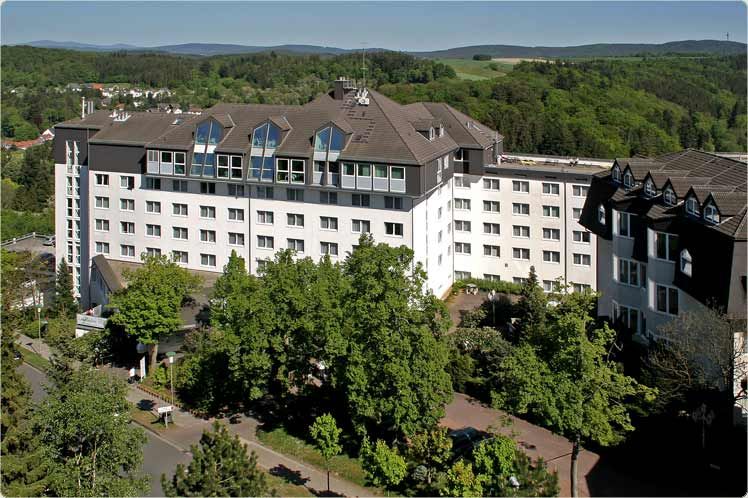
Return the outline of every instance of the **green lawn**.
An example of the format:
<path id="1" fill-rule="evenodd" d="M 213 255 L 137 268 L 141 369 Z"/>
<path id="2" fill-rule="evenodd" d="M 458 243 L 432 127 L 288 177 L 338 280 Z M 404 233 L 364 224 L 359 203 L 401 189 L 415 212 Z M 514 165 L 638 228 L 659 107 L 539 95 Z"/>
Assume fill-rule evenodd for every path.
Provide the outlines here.
<path id="1" fill-rule="evenodd" d="M 301 497 L 314 496 L 306 487 L 289 483 L 285 479 L 268 473 L 266 473 L 266 479 L 270 489 L 275 490 L 275 496 L 286 497 Z"/>
<path id="2" fill-rule="evenodd" d="M 492 61 L 477 61 L 470 59 L 448 59 L 437 59 L 437 61 L 451 66 L 455 71 L 459 78 L 467 80 L 480 80 L 493 78 L 501 76 L 511 71 L 513 65 L 508 63 Z M 495 70 L 488 66 L 494 63 L 499 70 Z"/>
<path id="3" fill-rule="evenodd" d="M 23 346 L 21 346 L 19 350 L 23 358 L 24 362 L 42 371 L 46 371 L 50 366 L 50 362 L 38 354 L 30 350 Z"/>
<path id="4" fill-rule="evenodd" d="M 325 471 L 325 461 L 316 449 L 311 445 L 289 434 L 282 427 L 268 432 L 257 430 L 257 438 L 262 444 L 282 453 L 314 466 Z M 333 474 L 358 485 L 367 486 L 363 469 L 361 467 L 359 460 L 343 455 L 339 455 L 331 459 L 330 467 Z M 382 494 L 375 488 L 370 488 L 373 494 Z"/>

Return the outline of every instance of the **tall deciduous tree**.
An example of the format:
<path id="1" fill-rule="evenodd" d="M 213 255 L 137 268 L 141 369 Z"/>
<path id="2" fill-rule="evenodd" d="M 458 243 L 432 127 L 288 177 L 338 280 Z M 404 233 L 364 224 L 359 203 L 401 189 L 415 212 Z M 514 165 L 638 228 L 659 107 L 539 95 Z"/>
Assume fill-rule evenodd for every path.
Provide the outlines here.
<path id="1" fill-rule="evenodd" d="M 602 445 L 614 444 L 622 440 L 625 433 L 634 429 L 630 421 L 629 410 L 632 401 L 638 398 L 653 399 L 654 392 L 634 379 L 623 374 L 620 368 L 609 358 L 616 334 L 606 324 L 601 328 L 593 328 L 590 313 L 596 297 L 592 294 L 572 294 L 565 297 L 553 312 L 543 333 L 536 336 L 536 342 L 524 341 L 501 362 L 494 386 L 493 405 L 522 414 L 527 412 L 546 426 L 570 439 L 573 445 L 571 470 L 572 494 L 577 497 L 577 469 L 579 452 L 583 441 L 593 441 Z"/>
<path id="2" fill-rule="evenodd" d="M 34 416 L 34 428 L 40 436 L 50 470 L 48 493 L 54 496 L 139 496 L 148 489 L 147 478 L 139 477 L 138 472 L 143 459 L 142 450 L 146 440 L 143 430 L 132 425 L 130 415 L 131 406 L 126 397 L 126 383 L 108 375 L 91 370 L 70 371 L 63 382 L 57 382 L 49 391 L 47 398 L 42 402 Z"/>
<path id="3" fill-rule="evenodd" d="M 122 326 L 127 334 L 135 337 L 141 343 L 150 346 L 150 371 L 155 370 L 159 340 L 178 330 L 182 324 L 179 314 L 183 300 L 200 285 L 201 279 L 162 255 L 147 255 L 143 254 L 143 266 L 133 271 L 126 271 L 123 276 L 127 283 L 127 287 L 111 297 L 110 306 L 118 310 L 110 319 L 111 323 Z"/>
<path id="4" fill-rule="evenodd" d="M 343 450 L 339 443 L 339 438 L 342 431 L 338 428 L 334 417 L 329 413 L 317 417 L 310 428 L 310 434 L 317 448 L 325 460 L 327 473 L 327 490 L 330 491 L 330 470 L 329 463 L 331 458 L 339 454 Z"/>
<path id="5" fill-rule="evenodd" d="M 377 440 L 373 447 L 367 438 L 364 438 L 360 453 L 363 468 L 369 481 L 374 485 L 384 487 L 389 495 L 389 490 L 399 484 L 404 478 L 407 472 L 407 465 L 405 460 L 398 452 L 396 448 L 390 448 L 383 440 Z"/>
<path id="6" fill-rule="evenodd" d="M 350 292 L 346 299 L 345 313 L 348 318 L 349 344 L 346 358 L 344 391 L 352 421 L 357 430 L 362 433 L 368 428 L 390 436 L 409 435 L 434 426 L 444 414 L 444 406 L 452 398 L 451 382 L 446 370 L 449 359 L 448 351 L 441 338 L 448 320 L 443 303 L 432 295 L 424 292 L 425 274 L 420 264 L 413 265 L 413 252 L 404 246 L 396 248 L 383 244 L 375 245 L 371 236 L 362 236 L 358 247 L 344 263 L 344 271 L 350 282 Z"/>
<path id="7" fill-rule="evenodd" d="M 254 452 L 248 454 L 247 449 L 236 435 L 232 436 L 224 425 L 214 422 L 212 431 L 203 432 L 199 445 L 191 445 L 192 460 L 186 468 L 183 464 L 179 464 L 171 480 L 167 480 L 165 475 L 161 476 L 162 487 L 167 496 L 230 496 L 234 497 L 267 495 L 269 491 L 264 474 L 257 466 L 257 458 Z"/>
<path id="8" fill-rule="evenodd" d="M 69 318 L 74 317 L 78 307 L 78 305 L 73 295 L 73 284 L 72 275 L 69 268 L 64 260 L 61 260 L 57 269 L 55 284 L 55 293 L 50 308 L 51 313 L 55 316 L 61 318 Z"/>

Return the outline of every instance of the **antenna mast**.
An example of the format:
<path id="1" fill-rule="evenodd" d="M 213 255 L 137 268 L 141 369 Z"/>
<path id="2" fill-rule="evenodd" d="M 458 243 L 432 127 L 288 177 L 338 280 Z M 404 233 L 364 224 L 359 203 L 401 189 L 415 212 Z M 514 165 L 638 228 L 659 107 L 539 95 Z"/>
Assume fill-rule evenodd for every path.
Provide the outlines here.
<path id="1" fill-rule="evenodd" d="M 362 42 L 362 62 L 363 84 L 363 88 L 367 87 L 366 86 L 366 73 L 367 71 L 365 58 L 366 42 Z"/>

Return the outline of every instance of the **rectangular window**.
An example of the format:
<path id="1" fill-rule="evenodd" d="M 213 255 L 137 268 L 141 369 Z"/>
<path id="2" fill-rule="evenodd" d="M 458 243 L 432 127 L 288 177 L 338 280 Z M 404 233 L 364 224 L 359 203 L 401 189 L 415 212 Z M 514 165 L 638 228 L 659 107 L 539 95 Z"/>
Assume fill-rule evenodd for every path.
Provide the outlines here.
<path id="1" fill-rule="evenodd" d="M 621 283 L 634 286 L 639 286 L 640 282 L 644 281 L 639 279 L 644 276 L 639 273 L 639 263 L 635 261 L 626 259 L 618 259 L 618 281 Z"/>
<path id="2" fill-rule="evenodd" d="M 385 206 L 386 209 L 392 209 L 403 210 L 403 199 L 400 197 L 384 196 Z M 469 208 L 469 200 L 468 202 L 468 210 Z"/>
<path id="3" fill-rule="evenodd" d="M 483 245 L 483 252 L 484 256 L 491 257 L 500 257 L 500 247 L 495 245 Z"/>
<path id="4" fill-rule="evenodd" d="M 678 289 L 671 287 L 658 284 L 656 286 L 656 307 L 657 311 L 673 315 L 678 315 L 678 308 L 679 304 L 678 299 Z"/>
<path id="5" fill-rule="evenodd" d="M 677 258 L 678 236 L 676 235 L 663 232 L 654 232 L 655 238 L 656 257 L 659 259 L 675 262 Z"/>
<path id="6" fill-rule="evenodd" d="M 298 253 L 304 253 L 304 240 L 300 239 L 289 239 L 291 238 L 287 239 L 287 247 L 288 249 L 296 251 Z"/>
<path id="7" fill-rule="evenodd" d="M 624 237 L 632 237 L 632 234 L 630 224 L 630 219 L 631 217 L 629 213 L 618 211 L 618 235 Z"/>
<path id="8" fill-rule="evenodd" d="M 338 256 L 338 244 L 331 242 L 320 242 L 320 253 L 323 255 Z"/>
<path id="9" fill-rule="evenodd" d="M 286 199 L 289 201 L 304 202 L 304 191 L 300 189 L 296 189 L 286 188 Z"/>
<path id="10" fill-rule="evenodd" d="M 582 212 L 582 208 L 573 208 L 572 211 L 572 219 L 575 221 L 579 221 Z"/>
<path id="11" fill-rule="evenodd" d="M 120 255 L 124 257 L 134 257 L 135 255 L 135 247 L 132 245 L 120 245 Z"/>
<path id="12" fill-rule="evenodd" d="M 293 227 L 304 227 L 304 214 L 298 214 L 288 213 L 287 216 L 287 225 Z"/>
<path id="13" fill-rule="evenodd" d="M 257 223 L 260 224 L 272 225 L 274 222 L 274 217 L 273 212 L 269 211 L 257 211 Z"/>
<path id="14" fill-rule="evenodd" d="M 151 224 L 147 224 L 146 227 L 146 235 L 150 237 L 161 237 L 161 226 L 159 225 Z"/>
<path id="15" fill-rule="evenodd" d="M 239 197 L 244 197 L 245 195 L 245 189 L 244 185 L 228 184 L 228 193 L 230 196 Z"/>
<path id="16" fill-rule="evenodd" d="M 556 251 L 543 250 L 543 261 L 549 263 L 560 263 L 560 252 Z"/>
<path id="17" fill-rule="evenodd" d="M 559 218 L 560 216 L 560 208 L 557 206 L 553 206 L 545 205 L 542 207 L 543 211 L 543 216 L 546 217 Z"/>
<path id="18" fill-rule="evenodd" d="M 370 233 L 370 220 L 362 220 L 352 219 L 352 233 Z"/>
<path id="19" fill-rule="evenodd" d="M 122 221 L 124 222 L 120 222 L 120 230 L 122 234 L 134 234 L 135 232 L 135 223 L 133 222 L 128 222 Z"/>
<path id="20" fill-rule="evenodd" d="M 98 186 L 109 186 L 109 175 L 105 174 L 96 174 L 95 177 L 95 184 Z"/>
<path id="21" fill-rule="evenodd" d="M 216 184 L 212 182 L 200 182 L 200 192 L 203 194 L 215 194 L 215 190 Z"/>
<path id="22" fill-rule="evenodd" d="M 530 214 L 530 208 L 529 204 L 521 203 L 513 203 L 512 207 L 512 211 L 514 215 L 519 215 L 526 216 Z"/>
<path id="23" fill-rule="evenodd" d="M 591 239 L 590 238 L 590 232 L 586 231 L 575 231 L 577 230 L 573 231 L 573 241 L 579 243 L 589 244 Z"/>
<path id="24" fill-rule="evenodd" d="M 338 219 L 335 217 L 328 217 L 322 216 L 324 217 L 320 217 L 320 225 L 321 229 L 328 230 L 338 230 Z"/>
<path id="25" fill-rule="evenodd" d="M 454 199 L 454 206 L 455 210 L 470 210 L 471 208 L 471 200 L 469 199 L 458 198 Z"/>
<path id="26" fill-rule="evenodd" d="M 256 197 L 259 199 L 274 199 L 274 191 L 273 187 L 267 186 L 256 186 Z"/>
<path id="27" fill-rule="evenodd" d="M 157 178 L 146 177 L 145 180 L 145 188 L 151 190 L 161 190 L 161 179 Z"/>
<path id="28" fill-rule="evenodd" d="M 274 249 L 274 237 L 262 235 L 257 235 L 257 247 L 264 249 Z"/>
<path id="29" fill-rule="evenodd" d="M 95 242 L 95 250 L 97 253 L 104 254 L 109 254 L 110 251 L 108 242 L 97 242 L 99 241 Z"/>
<path id="30" fill-rule="evenodd" d="M 487 235 L 500 235 L 500 224 L 494 223 L 483 223 L 483 233 Z"/>
<path id="31" fill-rule="evenodd" d="M 200 240 L 201 242 L 210 243 L 215 243 L 216 241 L 216 232 L 213 230 L 200 229 Z"/>
<path id="32" fill-rule="evenodd" d="M 175 192 L 188 192 L 189 190 L 188 185 L 188 181 L 186 180 L 172 180 L 172 190 Z"/>
<path id="33" fill-rule="evenodd" d="M 575 197 L 587 197 L 588 192 L 589 188 L 588 186 L 580 185 L 573 185 L 572 188 L 572 195 Z"/>
<path id="34" fill-rule="evenodd" d="M 558 196 L 559 194 L 559 184 L 557 183 L 550 183 L 544 182 L 542 185 L 542 193 L 545 195 L 551 195 Z"/>
<path id="35" fill-rule="evenodd" d="M 303 184 L 305 181 L 305 161 L 293 159 L 291 162 L 291 183 L 299 184 Z"/>
<path id="36" fill-rule="evenodd" d="M 186 204 L 177 203 L 173 203 L 173 215 L 178 216 L 187 216 L 188 214 L 188 205 Z"/>
<path id="37" fill-rule="evenodd" d="M 95 230 L 98 231 L 108 232 L 110 228 L 110 224 L 108 219 L 96 219 L 95 222 Z"/>
<path id="38" fill-rule="evenodd" d="M 484 274 L 483 277 L 486 280 L 493 281 L 497 282 L 501 280 L 499 275 L 493 274 Z"/>
<path id="39" fill-rule="evenodd" d="M 229 245 L 240 246 L 244 246 L 245 244 L 245 238 L 243 233 L 229 232 Z"/>
<path id="40" fill-rule="evenodd" d="M 547 293 L 553 292 L 554 282 L 555 281 L 549 280 L 543 280 L 543 291 Z"/>
<path id="41" fill-rule="evenodd" d="M 483 189 L 486 190 L 493 190 L 497 191 L 500 190 L 500 180 L 498 179 L 483 179 Z"/>
<path id="42" fill-rule="evenodd" d="M 512 181 L 512 188 L 513 192 L 520 193 L 529 193 L 529 181 L 521 181 L 516 180 Z"/>
<path id="43" fill-rule="evenodd" d="M 96 196 L 95 199 L 95 207 L 97 208 L 104 209 L 108 209 L 109 207 L 109 197 Z"/>
<path id="44" fill-rule="evenodd" d="M 526 248 L 513 248 L 513 257 L 514 259 L 523 260 L 529 260 L 530 258 L 530 249 Z"/>
<path id="45" fill-rule="evenodd" d="M 200 206 L 200 216 L 201 218 L 210 219 L 215 219 L 216 217 L 216 210 L 214 206 Z"/>
<path id="46" fill-rule="evenodd" d="M 161 212 L 161 203 L 158 201 L 146 201 L 146 212 L 149 213 L 156 214 L 160 214 Z"/>
<path id="47" fill-rule="evenodd" d="M 455 231 L 460 232 L 471 232 L 471 222 L 469 221 L 459 220 L 455 220 L 454 223 L 454 227 Z"/>
<path id="48" fill-rule="evenodd" d="M 585 266 L 590 266 L 591 264 L 591 256 L 588 254 L 573 253 L 573 263 L 574 265 Z"/>
<path id="49" fill-rule="evenodd" d="M 560 240 L 560 229 L 550 228 L 543 228 L 543 232 L 542 230 L 544 240 Z"/>
<path id="50" fill-rule="evenodd" d="M 460 242 L 455 242 L 454 245 L 454 249 L 456 254 L 471 254 L 471 245 L 470 243 Z"/>
<path id="51" fill-rule="evenodd" d="M 185 160 L 186 156 L 184 152 L 174 152 L 174 173 L 177 175 L 185 175 L 186 171 L 185 166 Z"/>
<path id="52" fill-rule="evenodd" d="M 337 192 L 332 192 L 320 191 L 320 203 L 322 204 L 337 205 L 338 201 Z"/>
<path id="53" fill-rule="evenodd" d="M 229 221 L 244 221 L 244 211 L 243 209 L 233 208 L 228 208 L 228 217 Z"/>
<path id="54" fill-rule="evenodd" d="M 161 254 L 161 249 L 159 248 L 146 247 L 146 254 L 149 256 L 160 256 Z"/>
<path id="55" fill-rule="evenodd" d="M 484 199 L 483 204 L 483 211 L 486 212 L 499 213 L 500 211 L 500 202 L 498 201 L 485 201 Z"/>
<path id="56" fill-rule="evenodd" d="M 181 251 L 176 250 L 172 251 L 172 258 L 174 262 L 178 263 L 187 264 L 188 262 L 188 252 L 185 251 Z"/>
<path id="57" fill-rule="evenodd" d="M 467 178 L 466 178 L 462 176 L 455 176 L 455 188 L 470 188 L 470 184 Z"/>
<path id="58" fill-rule="evenodd" d="M 134 199 L 120 199 L 120 209 L 123 211 L 134 211 L 135 209 L 135 203 Z"/>
<path id="59" fill-rule="evenodd" d="M 212 254 L 202 254 L 201 252 L 201 266 L 211 267 L 215 267 L 216 265 L 216 256 Z"/>
<path id="60" fill-rule="evenodd" d="M 470 279 L 471 277 L 471 272 L 463 271 L 455 271 L 455 280 L 461 280 Z"/>
<path id="61" fill-rule="evenodd" d="M 390 222 L 385 222 L 385 231 L 386 235 L 399 237 L 403 237 L 403 224 Z"/>
<path id="62" fill-rule="evenodd" d="M 122 175 L 124 176 L 120 176 L 120 187 L 124 189 L 128 189 L 130 190 L 134 189 L 135 184 L 135 180 L 134 176 L 126 176 Z"/>
<path id="63" fill-rule="evenodd" d="M 185 227 L 173 227 L 173 237 L 174 239 L 183 240 L 188 240 L 188 229 Z"/>
<path id="64" fill-rule="evenodd" d="M 352 205 L 360 207 L 370 207 L 370 194 L 352 194 Z"/>
<path id="65" fill-rule="evenodd" d="M 524 226 L 514 225 L 513 228 L 513 237 L 524 238 L 529 238 L 530 236 L 530 227 L 528 226 Z"/>
<path id="66" fill-rule="evenodd" d="M 226 155 L 217 155 L 217 178 L 229 178 L 229 157 Z"/>

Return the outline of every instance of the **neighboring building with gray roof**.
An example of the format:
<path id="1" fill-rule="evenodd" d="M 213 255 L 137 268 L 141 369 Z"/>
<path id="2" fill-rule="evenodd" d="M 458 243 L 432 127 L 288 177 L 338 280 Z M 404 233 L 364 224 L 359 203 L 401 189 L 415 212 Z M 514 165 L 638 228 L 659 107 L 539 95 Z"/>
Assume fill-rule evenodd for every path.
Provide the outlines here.
<path id="1" fill-rule="evenodd" d="M 410 247 L 427 270 L 429 288 L 442 297 L 458 276 L 521 281 L 534 264 L 544 284 L 561 277 L 581 288 L 594 287 L 594 241 L 576 222 L 591 176 L 602 169 L 599 165 L 575 163 L 570 159 L 503 159 L 502 136 L 497 132 L 443 103 L 399 104 L 373 90 L 355 88 L 349 81 L 337 80 L 334 90 L 300 106 L 220 103 L 195 115 L 151 112 L 100 111 L 57 125 L 55 143 L 58 256 L 71 263 L 83 303 L 101 305 L 102 293 L 88 293 L 92 258 L 103 255 L 110 262 L 137 262 L 142 252 L 168 254 L 191 270 L 219 273 L 233 250 L 244 258 L 253 274 L 280 249 L 290 248 L 305 256 L 342 258 L 355 248 L 361 233 L 372 233 L 376 240 Z M 522 230 L 520 238 L 511 237 L 515 227 Z M 513 204 L 523 204 L 521 212 L 513 212 Z M 523 190 L 512 190 L 516 181 Z"/>

